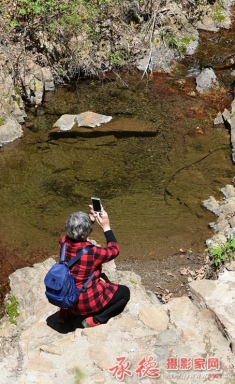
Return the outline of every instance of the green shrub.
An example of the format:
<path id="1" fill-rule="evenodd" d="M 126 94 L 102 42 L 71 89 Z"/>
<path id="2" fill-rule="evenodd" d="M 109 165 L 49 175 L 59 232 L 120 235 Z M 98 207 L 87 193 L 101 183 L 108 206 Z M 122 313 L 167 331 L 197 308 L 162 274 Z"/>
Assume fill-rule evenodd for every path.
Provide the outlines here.
<path id="1" fill-rule="evenodd" d="M 209 249 L 209 253 L 216 267 L 220 265 L 222 262 L 227 261 L 231 262 L 235 257 L 235 238 L 229 238 L 226 243 L 225 243 L 220 246 L 216 247 L 212 247 Z"/>
<path id="2" fill-rule="evenodd" d="M 219 22 L 220 22 L 224 21 L 225 17 L 222 11 L 223 11 L 223 8 L 221 4 L 217 4 L 215 8 L 215 20 Z"/>
<path id="3" fill-rule="evenodd" d="M 17 324 L 16 319 L 19 315 L 18 310 L 18 304 L 19 304 L 15 296 L 13 294 L 10 299 L 10 303 L 6 306 L 6 313 L 8 314 L 9 318 L 9 322 L 13 324 Z"/>

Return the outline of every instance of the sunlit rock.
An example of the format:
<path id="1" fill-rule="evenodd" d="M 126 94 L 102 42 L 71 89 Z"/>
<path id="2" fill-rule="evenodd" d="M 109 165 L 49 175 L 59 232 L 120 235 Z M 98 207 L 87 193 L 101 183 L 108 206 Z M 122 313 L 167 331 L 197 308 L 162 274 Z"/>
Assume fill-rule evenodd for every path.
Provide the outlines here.
<path id="1" fill-rule="evenodd" d="M 72 129 L 75 125 L 75 115 L 65 114 L 59 118 L 53 126 L 54 128 L 58 128 L 62 131 L 67 131 Z"/>
<path id="2" fill-rule="evenodd" d="M 201 94 L 215 90 L 219 90 L 220 86 L 216 76 L 215 73 L 212 68 L 205 68 L 196 78 L 196 90 Z"/>
<path id="3" fill-rule="evenodd" d="M 53 92 L 55 89 L 55 85 L 53 75 L 51 69 L 46 67 L 44 67 L 40 70 L 42 70 L 44 85 L 45 92 L 46 91 L 48 91 Z"/>
<path id="4" fill-rule="evenodd" d="M 75 115 L 65 114 L 60 117 L 53 126 L 54 128 L 58 128 L 62 131 L 66 131 L 70 130 L 74 127 L 86 127 L 93 128 L 97 126 L 99 127 L 102 124 L 109 122 L 112 118 L 113 117 L 90 112 L 92 111 L 88 111 L 77 115 Z"/>
<path id="5" fill-rule="evenodd" d="M 113 118 L 109 116 L 102 115 L 88 111 L 80 114 L 81 115 L 72 115 L 66 114 L 61 116 L 56 122 L 53 126 L 53 128 L 50 133 L 51 136 L 63 136 L 67 130 L 71 132 L 71 136 L 92 134 L 96 135 L 97 133 L 104 134 L 109 134 L 124 133 L 132 135 L 155 135 L 158 128 L 158 125 L 154 122 L 144 120 L 122 117 L 117 117 Z"/>
<path id="6" fill-rule="evenodd" d="M 0 143 L 6 143 L 11 142 L 16 139 L 21 137 L 23 135 L 23 131 L 21 126 L 16 120 L 16 119 L 9 117 L 4 122 L 0 127 Z"/>
<path id="7" fill-rule="evenodd" d="M 109 122 L 112 118 L 113 117 L 109 116 L 98 114 L 90 111 L 86 111 L 88 112 L 85 112 L 75 116 L 75 121 L 79 127 L 89 127 L 93 128 L 102 124 Z"/>

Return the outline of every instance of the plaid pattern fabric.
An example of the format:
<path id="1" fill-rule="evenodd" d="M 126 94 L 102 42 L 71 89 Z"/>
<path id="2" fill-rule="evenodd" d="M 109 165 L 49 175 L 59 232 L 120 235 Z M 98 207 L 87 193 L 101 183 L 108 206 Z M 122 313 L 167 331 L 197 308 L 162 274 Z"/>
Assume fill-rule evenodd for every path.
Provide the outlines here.
<path id="1" fill-rule="evenodd" d="M 119 253 L 119 246 L 111 230 L 104 232 L 107 243 L 107 247 L 100 247 L 93 245 L 88 252 L 81 256 L 81 258 L 70 269 L 71 273 L 75 280 L 77 288 L 80 288 L 92 274 L 95 270 L 95 276 L 88 286 L 85 292 L 81 292 L 78 302 L 69 310 L 74 313 L 84 315 L 96 313 L 102 309 L 112 298 L 118 288 L 118 284 L 106 282 L 100 279 L 102 268 L 102 264 L 111 260 L 117 257 Z M 74 258 L 81 249 L 92 244 L 88 241 L 78 242 L 72 240 L 67 236 L 63 236 L 60 241 L 60 247 L 62 242 L 66 241 L 66 248 L 65 259 L 67 262 Z"/>

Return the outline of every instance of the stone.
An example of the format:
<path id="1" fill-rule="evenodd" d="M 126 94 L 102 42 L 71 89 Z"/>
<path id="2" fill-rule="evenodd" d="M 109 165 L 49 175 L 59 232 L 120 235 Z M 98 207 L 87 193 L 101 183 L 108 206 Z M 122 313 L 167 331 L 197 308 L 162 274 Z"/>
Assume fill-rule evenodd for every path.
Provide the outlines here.
<path id="1" fill-rule="evenodd" d="M 235 271 L 235 261 L 233 261 L 231 262 L 226 264 L 225 266 L 228 271 Z"/>
<path id="2" fill-rule="evenodd" d="M 220 87 L 216 76 L 215 73 L 212 68 L 205 68 L 196 78 L 196 89 L 199 93 L 203 93 L 202 94 L 210 91 L 219 90 Z"/>
<path id="3" fill-rule="evenodd" d="M 17 121 L 16 119 L 12 117 L 8 117 L 0 127 L 0 143 L 8 143 L 14 140 L 23 136 L 23 130 L 21 126 Z"/>
<path id="4" fill-rule="evenodd" d="M 230 119 L 231 115 L 228 109 L 226 108 L 225 108 L 222 114 L 223 117 L 225 121 L 230 122 Z"/>
<path id="5" fill-rule="evenodd" d="M 214 120 L 214 125 L 224 124 L 224 122 L 223 117 L 221 112 L 219 112 Z"/>
<path id="6" fill-rule="evenodd" d="M 221 247 L 221 245 L 222 245 L 226 242 L 227 238 L 228 237 L 223 234 L 220 233 L 215 235 L 210 239 L 207 239 L 206 242 L 207 247 L 210 249 L 210 248 L 214 248 Z"/>
<path id="7" fill-rule="evenodd" d="M 221 188 L 222 193 L 223 193 L 226 198 L 235 197 L 235 189 L 233 185 L 228 184 L 223 188 Z"/>
<path id="8" fill-rule="evenodd" d="M 55 89 L 55 85 L 53 75 L 51 69 L 46 67 L 44 67 L 40 70 L 42 70 L 44 85 L 44 90 L 46 91 L 53 92 Z"/>
<path id="9" fill-rule="evenodd" d="M 213 196 L 210 196 L 208 200 L 204 200 L 202 203 L 204 207 L 205 207 L 217 215 L 218 215 L 223 212 L 222 211 L 222 210 L 220 205 Z"/>
<path id="10" fill-rule="evenodd" d="M 229 223 L 232 228 L 235 227 L 235 216 L 232 217 L 232 218 L 228 220 Z"/>
<path id="11" fill-rule="evenodd" d="M 235 314 L 235 294 L 234 290 L 235 280 L 235 272 L 226 270 L 219 276 L 219 279 L 215 281 L 209 280 L 194 281 L 189 284 L 190 291 L 191 291 L 193 300 L 198 307 L 204 307 L 211 311 L 211 312 L 215 318 L 219 328 L 224 336 L 229 340 L 233 340 L 235 332 L 235 326 L 234 322 Z"/>
<path id="12" fill-rule="evenodd" d="M 223 205 L 223 212 L 226 214 L 233 214 L 235 211 L 235 197 L 231 197 L 228 202 Z"/>
<path id="13" fill-rule="evenodd" d="M 228 223 L 228 220 L 224 219 L 224 220 L 217 221 L 217 223 L 213 223 L 215 222 L 209 224 L 209 226 L 215 230 L 217 232 L 219 232 L 224 233 L 230 229 L 230 227 Z"/>
<path id="14" fill-rule="evenodd" d="M 152 307 L 148 307 L 140 310 L 139 314 L 139 318 L 145 325 L 158 331 L 162 331 L 166 329 L 168 324 L 169 320 L 168 316 L 165 311 L 160 308 Z"/>
<path id="15" fill-rule="evenodd" d="M 62 131 L 67 131 L 72 129 L 76 124 L 74 118 L 75 120 L 75 115 L 65 114 L 59 118 L 53 126 L 54 128 L 58 128 Z"/>
<path id="16" fill-rule="evenodd" d="M 79 128 L 80 127 L 88 127 L 93 128 L 97 126 L 99 127 L 100 125 L 108 122 L 111 121 L 112 117 L 99 114 L 90 111 L 86 111 L 88 112 L 85 112 L 75 116 L 75 121 Z"/>
<path id="17" fill-rule="evenodd" d="M 30 97 L 31 102 L 36 105 L 40 105 L 41 104 L 43 100 L 44 90 L 44 85 L 43 81 L 39 79 L 35 76 L 34 76 L 30 79 L 29 83 Z"/>

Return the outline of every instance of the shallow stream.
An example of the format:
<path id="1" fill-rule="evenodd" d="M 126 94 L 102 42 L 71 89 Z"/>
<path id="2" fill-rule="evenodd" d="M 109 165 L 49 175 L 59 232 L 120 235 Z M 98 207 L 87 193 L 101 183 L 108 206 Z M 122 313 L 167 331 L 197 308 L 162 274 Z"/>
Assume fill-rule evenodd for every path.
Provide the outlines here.
<path id="1" fill-rule="evenodd" d="M 91 196 L 99 196 L 110 217 L 112 227 L 121 247 L 120 259 L 159 260 L 172 255 L 181 249 L 203 251 L 205 247 L 205 240 L 214 234 L 208 227 L 209 222 L 216 220 L 215 216 L 201 206 L 201 202 L 211 195 L 222 198 L 220 189 L 234 178 L 234 167 L 231 160 L 230 135 L 225 127 L 214 128 L 213 121 L 218 112 L 231 105 L 232 98 L 229 88 L 231 80 L 231 68 L 218 71 L 228 92 L 208 99 L 192 94 L 195 89 L 195 78 L 189 74 L 199 66 L 202 55 L 205 62 L 208 53 L 211 58 L 211 45 L 221 54 L 222 41 L 220 36 L 216 34 L 219 44 L 208 35 L 204 35 L 199 55 L 184 61 L 178 72 L 170 75 L 157 74 L 147 78 L 136 72 L 120 74 L 116 81 L 110 78 L 102 80 L 89 79 L 58 87 L 54 94 L 48 94 L 42 107 L 27 109 L 28 119 L 22 139 L 2 147 L 0 154 L 1 179 L 0 184 L 1 204 L 0 227 L 2 236 L 1 245 L 21 259 L 34 262 L 57 253 L 59 237 L 63 234 L 65 220 L 70 213 L 77 210 L 88 210 Z M 156 136 L 113 135 L 65 137 L 55 138 L 49 137 L 52 126 L 62 114 L 78 114 L 87 110 L 120 118 L 125 117 L 125 124 L 142 121 L 156 126 Z M 103 236 L 100 229 L 95 225 L 93 235 L 98 242 L 103 243 Z M 232 30 L 229 38 L 234 40 Z"/>

